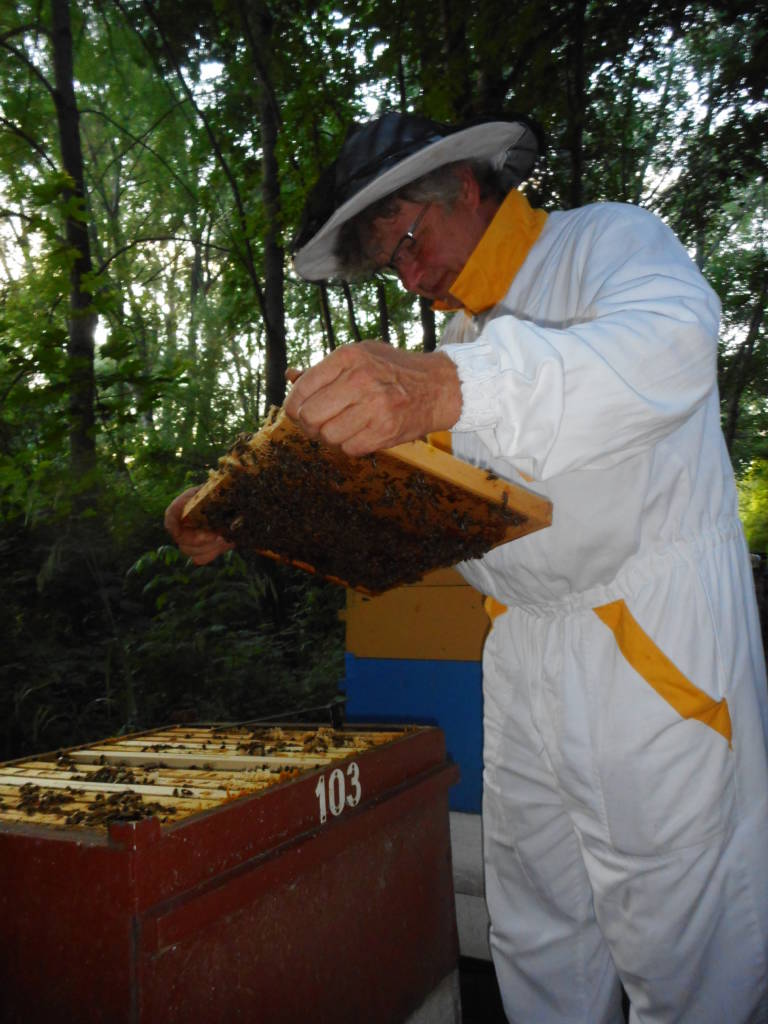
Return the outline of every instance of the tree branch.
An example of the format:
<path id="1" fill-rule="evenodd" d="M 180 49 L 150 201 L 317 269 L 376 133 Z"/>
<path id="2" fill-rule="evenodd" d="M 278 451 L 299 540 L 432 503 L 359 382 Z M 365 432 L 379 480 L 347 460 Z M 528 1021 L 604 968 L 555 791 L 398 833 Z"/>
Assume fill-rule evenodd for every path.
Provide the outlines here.
<path id="1" fill-rule="evenodd" d="M 0 115 L 0 126 L 4 127 L 10 133 L 16 135 L 28 144 L 31 149 L 48 165 L 51 170 L 56 170 L 56 164 L 48 155 L 42 146 L 31 136 L 19 126 L 8 119 Z"/>
<path id="2" fill-rule="evenodd" d="M 98 269 L 95 273 L 99 275 L 107 269 L 110 263 L 126 252 L 143 244 L 168 241 L 193 244 L 193 239 L 189 236 L 185 236 L 174 234 L 161 234 L 159 235 L 150 235 L 134 239 L 126 243 L 113 252 L 100 264 Z M 206 248 L 231 256 L 232 252 L 228 247 L 206 242 Z"/>
<path id="3" fill-rule="evenodd" d="M 26 53 L 7 43 L 4 39 L 0 39 L 0 48 L 4 49 L 12 55 L 30 71 L 33 75 L 44 87 L 49 94 L 55 101 L 57 93 L 55 86 L 51 84 L 45 76 L 29 57 Z"/>
<path id="4" fill-rule="evenodd" d="M 113 126 L 135 144 L 149 152 L 154 158 L 158 160 L 176 182 L 183 188 L 190 198 L 197 199 L 196 195 L 192 188 L 173 169 L 163 157 L 144 141 L 144 137 L 150 134 L 164 118 L 170 115 L 171 110 L 167 111 L 151 125 L 145 131 L 142 136 L 135 136 L 123 125 L 111 117 L 103 111 L 92 108 L 85 108 L 80 111 L 81 115 L 90 114 L 101 118 Z M 129 147 L 122 152 L 127 154 Z M 177 105 L 181 105 L 183 101 L 179 100 Z"/>

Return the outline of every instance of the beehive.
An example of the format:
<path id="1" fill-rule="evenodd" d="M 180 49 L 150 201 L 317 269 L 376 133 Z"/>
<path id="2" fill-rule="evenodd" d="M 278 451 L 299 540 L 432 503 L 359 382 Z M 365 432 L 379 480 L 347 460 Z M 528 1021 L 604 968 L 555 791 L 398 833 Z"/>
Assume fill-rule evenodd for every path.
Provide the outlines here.
<path id="1" fill-rule="evenodd" d="M 183 516 L 188 524 L 210 527 L 243 549 L 276 558 L 368 594 L 380 593 L 395 586 L 421 579 L 427 572 L 482 555 L 491 548 L 547 526 L 551 521 L 551 503 L 530 491 L 462 461 L 426 442 L 415 441 L 356 459 L 310 439 L 279 409 L 256 435 L 243 435 L 188 504 Z"/>
<path id="2" fill-rule="evenodd" d="M 458 772 L 446 760 L 442 733 L 434 728 L 174 727 L 0 765 L 0 913 L 5 924 L 0 941 L 0 987 L 3 1022 L 63 1020 L 139 1023 L 169 1022 L 275 1024 L 402 1024 L 455 970 L 457 951 L 451 870 L 447 793 Z"/>
<path id="3" fill-rule="evenodd" d="M 106 829 L 112 824 L 156 817 L 163 826 L 250 794 L 257 794 L 288 779 L 393 741 L 400 733 L 343 731 L 326 727 L 300 728 L 278 727 L 176 726 L 143 734 L 108 740 L 38 759 L 12 762 L 0 767 L 0 823 L 31 823 L 55 828 Z"/>

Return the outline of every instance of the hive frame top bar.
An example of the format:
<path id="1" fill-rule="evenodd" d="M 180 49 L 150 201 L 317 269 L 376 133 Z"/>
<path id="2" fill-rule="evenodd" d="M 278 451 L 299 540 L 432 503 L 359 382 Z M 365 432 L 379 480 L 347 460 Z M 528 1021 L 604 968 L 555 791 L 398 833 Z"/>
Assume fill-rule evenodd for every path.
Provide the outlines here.
<path id="1" fill-rule="evenodd" d="M 527 489 L 467 463 L 425 441 L 413 441 L 357 459 L 310 439 L 282 410 L 274 410 L 259 433 L 241 437 L 186 506 L 182 517 L 189 525 L 212 528 L 242 548 L 300 568 L 364 593 L 375 594 L 402 584 L 415 582 L 434 569 L 448 567 L 551 524 L 551 502 Z"/>

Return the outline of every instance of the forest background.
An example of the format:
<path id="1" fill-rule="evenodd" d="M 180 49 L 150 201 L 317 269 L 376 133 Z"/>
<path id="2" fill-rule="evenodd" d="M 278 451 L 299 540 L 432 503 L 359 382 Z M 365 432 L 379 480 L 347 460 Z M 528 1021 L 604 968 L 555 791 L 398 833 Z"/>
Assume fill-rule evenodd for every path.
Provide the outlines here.
<path id="1" fill-rule="evenodd" d="M 290 243 L 308 190 L 352 122 L 386 109 L 411 110 L 445 121 L 522 112 L 535 116 L 546 129 L 548 149 L 527 188 L 534 205 L 568 208 L 603 199 L 640 204 L 657 212 L 674 228 L 720 296 L 724 312 L 719 367 L 724 430 L 740 487 L 743 517 L 753 551 L 768 549 L 768 385 L 766 195 L 768 45 L 766 0 L 705 3 L 584 0 L 356 0 L 334 3 L 292 0 L 0 0 L 0 722 L 0 759 L 175 720 L 247 720 L 332 703 L 343 673 L 340 590 L 263 562 L 247 564 L 235 553 L 206 568 L 192 568 L 163 536 L 162 510 L 182 488 L 201 481 L 238 432 L 257 427 L 269 406 L 283 401 L 285 366 L 303 366 L 340 344 L 377 336 L 399 346 L 433 348 L 441 327 L 433 312 L 391 282 L 318 286 L 299 281 L 290 266 Z"/>

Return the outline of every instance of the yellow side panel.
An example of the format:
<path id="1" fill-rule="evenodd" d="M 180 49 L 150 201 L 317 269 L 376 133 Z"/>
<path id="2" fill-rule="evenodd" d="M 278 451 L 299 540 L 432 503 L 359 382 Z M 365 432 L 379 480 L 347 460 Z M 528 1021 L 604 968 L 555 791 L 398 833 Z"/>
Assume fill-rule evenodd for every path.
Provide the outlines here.
<path id="1" fill-rule="evenodd" d="M 357 657 L 429 660 L 480 660 L 484 640 L 490 624 L 483 606 L 483 597 L 452 570 L 443 570 L 433 574 L 420 584 L 397 588 L 375 597 L 366 597 L 353 591 L 347 591 L 346 626 L 346 650 Z"/>
<path id="2" fill-rule="evenodd" d="M 596 607 L 592 610 L 613 632 L 620 651 L 635 671 L 651 685 L 683 718 L 696 719 L 723 736 L 731 747 L 732 741 L 732 727 L 727 700 L 723 698 L 717 701 L 687 678 L 655 643 L 634 618 L 623 598 L 605 605 Z"/>
<path id="3" fill-rule="evenodd" d="M 452 455 L 452 439 L 450 431 L 438 431 L 429 434 L 426 440 L 433 446 Z"/>

